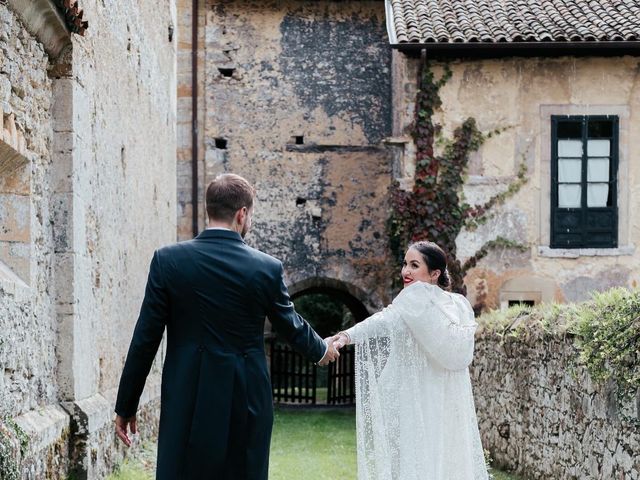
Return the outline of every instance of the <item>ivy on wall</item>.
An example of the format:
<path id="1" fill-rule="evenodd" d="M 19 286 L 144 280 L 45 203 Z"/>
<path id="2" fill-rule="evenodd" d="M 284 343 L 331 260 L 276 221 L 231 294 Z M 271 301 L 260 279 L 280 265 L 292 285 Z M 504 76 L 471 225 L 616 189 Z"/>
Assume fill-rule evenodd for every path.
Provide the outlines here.
<path id="1" fill-rule="evenodd" d="M 455 241 L 462 228 L 474 228 L 488 219 L 492 208 L 502 203 L 517 192 L 526 181 L 526 167 L 523 161 L 515 178 L 504 192 L 496 194 L 483 204 L 472 206 L 463 201 L 462 191 L 467 171 L 470 154 L 478 149 L 490 137 L 499 134 L 503 130 L 497 130 L 484 134 L 478 129 L 475 119 L 470 117 L 455 129 L 452 140 L 441 139 L 441 125 L 433 121 L 433 114 L 443 105 L 439 92 L 453 74 L 446 64 L 442 76 L 437 80 L 428 62 L 424 63 L 419 76 L 419 89 L 417 94 L 412 134 L 416 148 L 416 166 L 412 191 L 403 190 L 397 181 L 390 186 L 391 213 L 387 226 L 392 254 L 397 260 L 402 261 L 405 248 L 409 243 L 419 240 L 430 240 L 435 242 L 447 252 L 453 292 L 466 293 L 463 281 L 467 271 L 475 266 L 480 259 L 487 255 L 490 249 L 501 246 L 526 250 L 525 246 L 501 237 L 488 242 L 463 264 L 457 258 Z M 442 154 L 436 155 L 434 147 L 436 139 L 445 145 Z"/>

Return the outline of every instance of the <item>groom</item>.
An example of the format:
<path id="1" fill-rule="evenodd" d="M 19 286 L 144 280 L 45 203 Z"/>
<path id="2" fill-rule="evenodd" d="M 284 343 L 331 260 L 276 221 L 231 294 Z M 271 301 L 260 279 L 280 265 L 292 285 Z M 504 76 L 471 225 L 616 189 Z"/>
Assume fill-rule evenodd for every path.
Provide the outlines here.
<path id="1" fill-rule="evenodd" d="M 116 405 L 116 434 L 128 445 L 132 444 L 127 431 L 136 432 L 136 412 L 142 391 L 165 328 L 167 332 L 167 350 L 163 368 L 161 409 L 156 480 L 266 480 L 268 476 L 268 456 L 273 417 L 271 386 L 265 357 L 263 333 L 265 316 L 269 317 L 276 331 L 298 351 L 323 366 L 340 356 L 333 346 L 319 337 L 304 319 L 297 314 L 287 292 L 281 262 L 246 245 L 243 240 L 251 226 L 255 190 L 245 178 L 232 174 L 219 175 L 208 187 L 205 198 L 210 227 L 194 239 L 157 250 L 152 259 L 145 295 L 120 382 Z"/>

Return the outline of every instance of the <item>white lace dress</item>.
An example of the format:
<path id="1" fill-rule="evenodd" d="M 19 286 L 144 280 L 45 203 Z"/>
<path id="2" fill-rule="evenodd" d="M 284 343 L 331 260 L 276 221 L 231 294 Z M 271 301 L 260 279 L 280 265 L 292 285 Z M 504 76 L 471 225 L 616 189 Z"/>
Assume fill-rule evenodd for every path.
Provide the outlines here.
<path id="1" fill-rule="evenodd" d="M 446 292 L 438 287 L 418 281 L 403 290 L 388 307 L 346 331 L 356 346 L 356 399 L 358 480 L 475 480 L 488 478 L 478 428 L 468 368 L 472 360 L 476 325 L 471 307 L 463 296 Z"/>

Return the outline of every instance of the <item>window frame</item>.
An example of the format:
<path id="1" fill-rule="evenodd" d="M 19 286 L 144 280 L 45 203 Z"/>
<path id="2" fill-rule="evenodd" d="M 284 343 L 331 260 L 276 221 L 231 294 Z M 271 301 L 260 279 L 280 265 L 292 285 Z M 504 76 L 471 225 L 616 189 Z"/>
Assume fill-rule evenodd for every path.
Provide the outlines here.
<path id="1" fill-rule="evenodd" d="M 600 248 L 611 249 L 617 248 L 619 243 L 619 209 L 618 205 L 620 160 L 619 156 L 620 140 L 620 117 L 614 114 L 594 115 L 585 114 L 579 115 L 550 115 L 551 144 L 550 185 L 550 227 L 549 248 L 554 249 L 565 249 L 570 250 Z M 582 135 L 581 139 L 583 150 L 581 160 L 581 204 L 579 208 L 563 207 L 558 206 L 559 195 L 558 150 L 558 127 L 559 121 L 580 121 L 582 125 Z M 611 206 L 601 207 L 591 207 L 587 206 L 588 184 L 587 170 L 588 166 L 587 147 L 589 138 L 606 138 L 604 137 L 588 137 L 588 122 L 607 120 L 612 122 L 612 134 L 609 138 L 611 142 L 610 153 L 610 175 L 609 184 L 611 189 Z M 579 231 L 582 241 L 569 245 L 559 243 L 556 237 L 558 233 L 556 229 L 556 213 L 560 211 L 569 212 L 573 210 L 580 216 Z M 589 212 L 610 212 L 613 218 L 611 227 L 605 229 L 589 228 L 587 222 L 587 216 Z M 611 233 L 612 241 L 607 244 L 589 242 L 590 233 L 600 233 Z"/>

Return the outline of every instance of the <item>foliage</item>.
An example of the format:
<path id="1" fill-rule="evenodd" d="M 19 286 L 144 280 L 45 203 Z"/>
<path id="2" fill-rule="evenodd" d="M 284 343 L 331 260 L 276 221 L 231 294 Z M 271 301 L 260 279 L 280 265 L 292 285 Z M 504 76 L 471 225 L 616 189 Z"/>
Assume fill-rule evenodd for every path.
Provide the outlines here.
<path id="1" fill-rule="evenodd" d="M 478 130 L 475 119 L 470 117 L 455 129 L 452 140 L 443 140 L 444 148 L 442 155 L 435 154 L 434 142 L 441 132 L 441 125 L 433 122 L 433 113 L 443 105 L 439 92 L 453 74 L 446 64 L 442 76 L 437 81 L 428 63 L 423 67 L 420 77 L 420 87 L 416 99 L 415 116 L 412 132 L 416 149 L 416 166 L 412 191 L 402 190 L 396 181 L 389 187 L 392 210 L 387 226 L 393 256 L 401 262 L 406 247 L 409 243 L 419 240 L 434 240 L 447 252 L 453 291 L 464 293 L 463 279 L 467 270 L 475 265 L 479 259 L 486 255 L 489 249 L 497 246 L 526 248 L 505 239 L 497 239 L 487 243 L 462 266 L 456 255 L 456 239 L 463 227 L 474 228 L 487 219 L 491 209 L 516 193 L 526 181 L 526 167 L 523 161 L 515 179 L 504 192 L 497 193 L 482 205 L 471 206 L 463 201 L 462 194 L 470 153 L 477 150 L 487 138 L 499 134 L 502 130 L 495 130 L 485 135 Z"/>
<path id="2" fill-rule="evenodd" d="M 125 462 L 122 466 L 119 467 L 115 473 L 109 476 L 107 480 L 150 480 L 154 477 L 151 473 L 143 469 L 140 465 L 133 463 L 129 462 Z"/>
<path id="3" fill-rule="evenodd" d="M 114 473 L 107 477 L 107 480 L 149 480 L 153 479 L 156 465 L 156 445 L 148 441 L 143 443 L 136 445 L 127 451 L 127 457 L 122 464 L 117 466 Z"/>
<path id="4" fill-rule="evenodd" d="M 8 417 L 4 417 L 0 422 L 0 478 L 8 480 L 18 480 L 20 477 L 20 471 L 17 459 L 14 445 L 16 439 L 19 444 L 20 455 L 25 456 L 29 441 L 27 434 L 20 428 L 18 424 Z"/>
<path id="5" fill-rule="evenodd" d="M 602 385 L 611 381 L 615 388 L 620 414 L 624 416 L 622 407 L 636 396 L 640 390 L 640 291 L 621 288 L 615 288 L 604 292 L 594 293 L 591 300 L 580 304 L 545 304 L 534 307 L 516 306 L 502 311 L 498 310 L 481 316 L 478 320 L 484 330 L 503 339 L 523 339 L 540 333 L 552 335 L 575 335 L 578 354 L 577 362 L 585 367 L 594 381 Z M 626 417 L 630 421 L 639 421 Z"/>
<path id="6" fill-rule="evenodd" d="M 578 337 L 579 359 L 585 366 L 594 380 L 601 383 L 611 380 L 615 383 L 617 396 L 620 405 L 634 398 L 640 390 L 640 291 L 632 291 L 622 288 L 616 288 L 606 292 L 593 294 L 593 299 L 580 309 L 580 314 L 569 326 L 570 331 Z"/>
<path id="7" fill-rule="evenodd" d="M 528 336 L 540 333 L 551 335 L 558 334 L 562 335 L 566 333 L 566 324 L 562 319 L 576 310 L 573 304 L 541 304 L 534 307 L 523 305 L 515 305 L 504 310 L 498 309 L 482 315 L 478 320 L 481 327 L 502 339 L 511 338 L 517 338 L 524 339 Z"/>
<path id="8" fill-rule="evenodd" d="M 351 318 L 347 308 L 342 302 L 329 295 L 318 293 L 313 294 L 307 294 L 294 299 L 295 307 L 297 312 L 307 320 L 322 338 L 332 335 L 336 332 L 344 329 L 344 322 Z"/>

